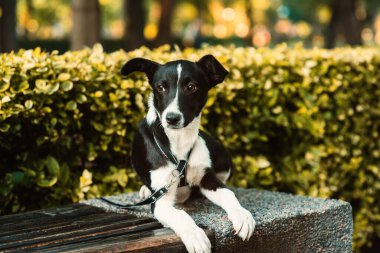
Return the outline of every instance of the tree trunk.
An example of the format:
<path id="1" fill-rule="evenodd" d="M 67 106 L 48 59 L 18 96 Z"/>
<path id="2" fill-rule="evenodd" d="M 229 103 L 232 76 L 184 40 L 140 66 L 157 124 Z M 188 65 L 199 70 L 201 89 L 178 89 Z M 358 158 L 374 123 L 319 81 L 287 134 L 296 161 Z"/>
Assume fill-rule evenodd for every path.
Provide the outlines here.
<path id="1" fill-rule="evenodd" d="M 101 28 L 100 6 L 98 0 L 72 0 L 73 14 L 73 26 L 71 40 L 71 50 L 77 50 L 81 49 L 85 46 L 91 47 L 96 43 L 100 41 L 100 26 Z"/>
<path id="2" fill-rule="evenodd" d="M 356 0 L 334 0 L 331 5 L 332 13 L 332 17 L 329 26 L 329 30 L 327 40 L 327 47 L 332 49 L 335 45 L 336 39 L 338 35 L 343 35 L 346 41 L 350 45 L 362 45 L 361 32 L 361 26 L 359 21 L 356 16 Z"/>
<path id="3" fill-rule="evenodd" d="M 176 0 L 161 0 L 161 13 L 160 17 L 158 34 L 155 40 L 155 46 L 159 46 L 163 44 L 170 43 L 172 38 L 171 37 L 172 35 L 171 30 L 171 26 L 173 14 L 175 7 Z"/>
<path id="4" fill-rule="evenodd" d="M 146 17 L 144 7 L 144 0 L 124 0 L 124 11 L 125 29 L 124 34 L 125 50 L 132 50 L 140 47 L 146 44 L 146 41 L 144 35 L 144 29 L 146 22 Z"/>
<path id="5" fill-rule="evenodd" d="M 0 52 L 9 52 L 13 50 L 16 50 L 16 14 L 15 16 L 16 10 L 16 0 L 0 0 L 0 7 L 2 11 L 2 15 L 0 17 Z"/>
<path id="6" fill-rule="evenodd" d="M 254 22 L 253 17 L 253 12 L 252 1 L 250 0 L 245 0 L 246 13 L 248 20 L 248 33 L 246 37 L 245 38 L 245 42 L 249 45 L 251 46 L 252 45 L 253 27 Z"/>

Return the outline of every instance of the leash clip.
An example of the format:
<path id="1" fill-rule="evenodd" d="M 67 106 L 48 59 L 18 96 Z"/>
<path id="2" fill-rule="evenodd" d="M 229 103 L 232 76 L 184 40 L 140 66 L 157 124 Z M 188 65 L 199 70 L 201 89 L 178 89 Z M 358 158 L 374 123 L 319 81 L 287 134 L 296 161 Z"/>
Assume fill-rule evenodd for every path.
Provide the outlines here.
<path id="1" fill-rule="evenodd" d="M 177 182 L 180 177 L 179 176 L 179 172 L 177 170 L 173 170 L 171 173 L 172 178 L 171 179 L 169 183 L 165 185 L 165 189 L 167 189 L 167 190 L 173 185 Z"/>

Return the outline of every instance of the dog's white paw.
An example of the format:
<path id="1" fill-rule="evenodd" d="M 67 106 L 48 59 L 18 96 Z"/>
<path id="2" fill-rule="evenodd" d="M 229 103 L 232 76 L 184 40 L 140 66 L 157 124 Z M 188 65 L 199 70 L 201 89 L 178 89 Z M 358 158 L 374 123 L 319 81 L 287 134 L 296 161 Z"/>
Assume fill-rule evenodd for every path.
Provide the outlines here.
<path id="1" fill-rule="evenodd" d="M 140 188 L 139 195 L 141 199 L 145 199 L 149 197 L 151 194 L 151 192 L 147 186 L 144 185 Z"/>
<path id="2" fill-rule="evenodd" d="M 254 231 L 255 227 L 255 221 L 253 218 L 252 214 L 247 210 L 243 208 L 237 208 L 239 209 L 235 209 L 228 214 L 228 217 L 231 221 L 236 234 L 244 240 L 244 241 L 249 239 L 252 235 Z"/>
<path id="3" fill-rule="evenodd" d="M 211 243 L 206 234 L 202 229 L 197 226 L 194 227 L 185 231 L 180 232 L 179 235 L 189 253 L 210 253 L 211 251 Z"/>

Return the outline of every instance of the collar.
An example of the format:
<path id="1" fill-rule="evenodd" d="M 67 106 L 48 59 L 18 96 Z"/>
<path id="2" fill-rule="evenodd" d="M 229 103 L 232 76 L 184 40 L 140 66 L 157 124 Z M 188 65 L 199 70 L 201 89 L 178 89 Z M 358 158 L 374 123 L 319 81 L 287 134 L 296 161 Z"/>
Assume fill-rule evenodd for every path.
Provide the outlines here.
<path id="1" fill-rule="evenodd" d="M 176 169 L 178 171 L 180 179 L 179 187 L 186 186 L 189 184 L 186 181 L 186 170 L 189 158 L 193 149 L 194 145 L 191 147 L 187 155 L 185 160 L 178 160 L 177 158 L 172 152 L 170 148 L 164 145 L 158 140 L 153 131 L 153 137 L 156 144 L 156 145 L 162 154 L 170 161 L 177 166 Z"/>

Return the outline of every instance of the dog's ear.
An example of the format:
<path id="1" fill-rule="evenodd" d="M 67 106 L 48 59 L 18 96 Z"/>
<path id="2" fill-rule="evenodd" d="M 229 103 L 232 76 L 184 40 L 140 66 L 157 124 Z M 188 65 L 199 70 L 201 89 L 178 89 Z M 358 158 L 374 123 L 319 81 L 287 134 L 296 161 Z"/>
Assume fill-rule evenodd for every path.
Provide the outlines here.
<path id="1" fill-rule="evenodd" d="M 205 55 L 197 62 L 195 63 L 204 71 L 208 78 L 210 83 L 210 88 L 214 86 L 219 83 L 223 82 L 223 81 L 229 72 L 222 66 L 214 56 L 210 55 Z"/>
<path id="2" fill-rule="evenodd" d="M 141 58 L 134 58 L 126 63 L 122 68 L 121 73 L 123 75 L 129 75 L 129 74 L 137 71 L 142 72 L 144 72 L 147 76 L 150 84 L 151 82 L 152 84 L 154 74 L 160 65 L 159 63 L 147 59 Z"/>

